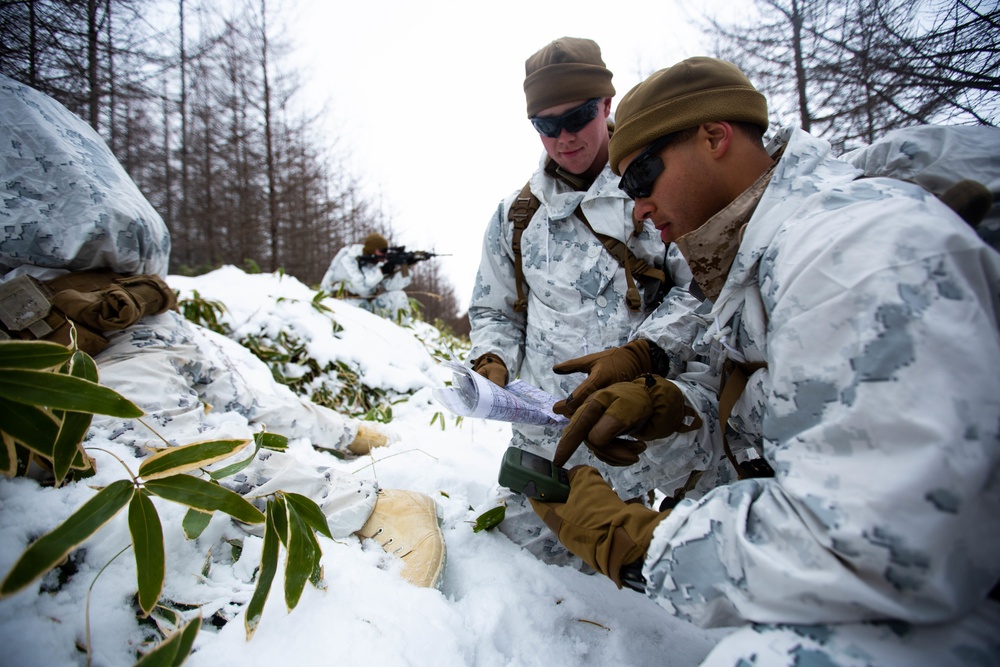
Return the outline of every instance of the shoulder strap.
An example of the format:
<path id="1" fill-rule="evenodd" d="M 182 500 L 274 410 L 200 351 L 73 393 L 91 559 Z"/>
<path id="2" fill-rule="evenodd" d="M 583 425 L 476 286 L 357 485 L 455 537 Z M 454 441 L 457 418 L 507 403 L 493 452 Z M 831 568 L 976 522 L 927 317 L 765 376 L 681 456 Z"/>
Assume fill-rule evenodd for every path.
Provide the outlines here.
<path id="1" fill-rule="evenodd" d="M 643 260 L 635 256 L 628 248 L 626 244 L 615 238 L 596 232 L 590 224 L 582 211 L 582 207 L 578 206 L 576 213 L 595 237 L 602 243 L 609 252 L 624 268 L 628 288 L 626 298 L 626 303 L 630 310 L 637 312 L 641 310 L 643 306 L 642 300 L 634 280 L 634 275 L 652 283 L 649 287 L 657 292 L 656 299 L 648 304 L 651 308 L 656 306 L 666 290 L 667 277 L 665 272 L 649 265 Z"/>
<path id="2" fill-rule="evenodd" d="M 655 307 L 669 289 L 667 274 L 634 255 L 628 248 L 626 244 L 612 237 L 596 232 L 590 224 L 583 212 L 582 207 L 578 206 L 575 213 L 616 260 L 624 267 L 628 289 L 625 301 L 630 310 L 637 312 L 643 308 L 642 299 L 635 284 L 634 276 L 639 276 L 641 280 L 648 281 L 650 289 L 656 292 L 655 296 L 649 300 L 647 306 L 651 309 Z M 512 248 L 514 255 L 514 267 L 517 296 L 513 308 L 515 312 L 522 312 L 528 307 L 523 288 L 523 275 L 521 245 L 522 234 L 540 206 L 540 201 L 530 192 L 530 181 L 523 186 L 508 213 L 508 220 L 513 223 Z M 640 229 L 637 222 L 636 230 Z"/>
<path id="3" fill-rule="evenodd" d="M 530 192 L 530 182 L 526 182 L 508 212 L 508 220 L 513 223 L 512 249 L 514 254 L 514 267 L 517 296 L 513 306 L 514 312 L 524 312 L 528 306 L 524 293 L 523 284 L 523 274 L 521 250 L 521 239 L 523 232 L 540 206 L 540 201 Z"/>

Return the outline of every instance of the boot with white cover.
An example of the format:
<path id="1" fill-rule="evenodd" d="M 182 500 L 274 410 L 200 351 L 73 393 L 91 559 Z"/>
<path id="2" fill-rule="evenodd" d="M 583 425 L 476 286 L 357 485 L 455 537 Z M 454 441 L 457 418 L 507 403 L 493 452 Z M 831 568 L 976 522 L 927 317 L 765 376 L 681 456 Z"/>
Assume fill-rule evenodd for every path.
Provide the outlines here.
<path id="1" fill-rule="evenodd" d="M 441 583 L 445 560 L 445 543 L 438 524 L 436 502 L 428 496 L 413 491 L 388 489 L 380 490 L 372 513 L 365 524 L 356 534 L 363 538 L 371 538 L 381 545 L 386 552 L 397 556 L 403 560 L 402 577 L 417 586 L 438 588 Z"/>

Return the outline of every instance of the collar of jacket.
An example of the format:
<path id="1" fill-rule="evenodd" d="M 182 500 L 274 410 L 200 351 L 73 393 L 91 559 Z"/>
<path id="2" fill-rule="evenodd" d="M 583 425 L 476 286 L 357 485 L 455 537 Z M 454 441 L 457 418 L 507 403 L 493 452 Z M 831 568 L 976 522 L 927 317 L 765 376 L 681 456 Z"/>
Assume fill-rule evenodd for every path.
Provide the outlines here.
<path id="1" fill-rule="evenodd" d="M 690 267 L 695 281 L 706 298 L 715 302 L 721 292 L 737 253 L 746 225 L 756 208 L 774 172 L 773 164 L 753 184 L 726 207 L 697 229 L 677 239 L 676 244 Z"/>
<path id="2" fill-rule="evenodd" d="M 553 159 L 549 158 L 546 162 L 544 169 L 546 174 L 561 181 L 576 191 L 584 192 L 588 191 L 593 184 L 595 179 L 585 179 L 579 176 L 566 171 Z"/>

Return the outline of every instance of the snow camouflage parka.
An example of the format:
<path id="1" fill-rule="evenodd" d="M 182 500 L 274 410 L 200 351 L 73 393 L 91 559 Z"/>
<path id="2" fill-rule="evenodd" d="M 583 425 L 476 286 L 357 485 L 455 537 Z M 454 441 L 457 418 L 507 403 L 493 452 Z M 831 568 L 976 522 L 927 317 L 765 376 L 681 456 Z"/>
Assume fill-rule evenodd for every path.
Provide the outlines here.
<path id="1" fill-rule="evenodd" d="M 108 268 L 123 274 L 166 274 L 171 245 L 168 228 L 97 134 L 62 105 L 28 87 L 0 74 L 0 162 L 4 177 L 0 182 L 0 278 L 11 278 L 26 272 L 44 280 L 71 271 Z"/>
<path id="2" fill-rule="evenodd" d="M 1000 603 L 984 602 L 1000 573 L 1000 256 L 929 192 L 905 181 L 859 177 L 860 170 L 829 155 L 829 145 L 800 130 L 784 130 L 779 137 L 787 145 L 747 225 L 731 270 L 708 318 L 699 345 L 718 371 L 724 357 L 768 364 L 753 375 L 729 425 L 760 449 L 775 470 L 775 478 L 739 480 L 680 503 L 657 528 L 644 565 L 648 595 L 674 614 L 705 626 L 755 623 L 722 642 L 719 664 L 735 664 L 733 655 L 791 645 L 838 660 L 819 664 L 995 664 L 1000 652 L 994 630 L 969 638 L 985 615 L 1000 620 Z M 801 654 L 790 649 L 776 664 L 796 664 Z M 940 624 L 934 630 L 898 624 Z"/>
<path id="3" fill-rule="evenodd" d="M 320 289 L 370 312 L 393 320 L 397 319 L 406 320 L 412 315 L 408 297 L 404 290 L 410 283 L 412 279 L 408 272 L 399 270 L 387 276 L 382 272 L 381 265 L 376 263 L 361 265 L 357 260 L 363 253 L 363 244 L 353 244 L 341 248 L 330 264 L 320 284 Z"/>
<path id="4" fill-rule="evenodd" d="M 502 357 L 512 380 L 518 377 L 562 399 L 586 378 L 586 374 L 556 375 L 552 371 L 553 364 L 624 344 L 636 335 L 648 314 L 630 311 L 625 300 L 627 285 L 624 269 L 574 212 L 579 205 L 594 230 L 627 243 L 633 254 L 656 268 L 664 269 L 666 250 L 654 227 L 647 221 L 637 234 L 631 221 L 633 204 L 618 187 L 619 180 L 607 165 L 586 192 L 576 191 L 544 170 L 547 159 L 544 153 L 539 167 L 530 178 L 531 190 L 541 204 L 520 238 L 527 310 L 519 313 L 512 310 L 517 294 L 514 277 L 513 226 L 507 216 L 519 190 L 502 201 L 485 230 L 480 264 L 469 308 L 472 346 L 469 359 L 491 352 Z M 683 320 L 682 316 L 699 304 L 686 290 L 691 275 L 676 250 L 666 261 L 674 282 L 685 287 L 672 289 L 662 306 L 648 317 L 662 320 L 659 330 L 666 332 Z M 634 496 L 653 488 L 651 465 L 639 463 L 631 468 L 611 468 L 595 458 L 582 446 L 567 465 L 587 463 L 604 471 L 622 495 Z M 550 458 L 563 427 L 513 424 L 513 444 Z M 690 355 L 690 339 L 674 343 L 667 336 L 661 343 L 673 363 Z"/>
<path id="5" fill-rule="evenodd" d="M 992 247 L 1000 252 L 1000 128 L 987 126 L 963 126 L 923 125 L 897 129 L 869 145 L 842 155 L 843 159 L 864 170 L 866 176 L 885 176 L 914 181 L 939 196 L 958 181 L 971 178 L 982 184 L 993 194 L 994 202 L 977 229 L 977 233 Z"/>

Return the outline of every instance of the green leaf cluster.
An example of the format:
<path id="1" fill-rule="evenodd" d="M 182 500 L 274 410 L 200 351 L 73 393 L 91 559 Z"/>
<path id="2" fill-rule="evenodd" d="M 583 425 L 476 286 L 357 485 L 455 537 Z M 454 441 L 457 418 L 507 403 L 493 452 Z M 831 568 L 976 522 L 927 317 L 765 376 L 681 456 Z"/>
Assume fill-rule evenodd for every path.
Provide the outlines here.
<path id="1" fill-rule="evenodd" d="M 23 590 L 62 562 L 78 547 L 125 510 L 136 566 L 137 599 L 142 618 L 148 617 L 159 604 L 167 571 L 162 522 L 152 498 L 178 503 L 189 508 L 181 525 L 189 540 L 199 536 L 217 511 L 245 524 L 265 524 L 264 556 L 247 618 L 248 639 L 256 627 L 276 569 L 279 543 L 289 552 L 285 568 L 285 601 L 290 610 L 295 607 L 307 581 L 321 586 L 320 549 L 315 532 L 330 536 L 325 517 L 316 503 L 304 496 L 279 491 L 267 500 L 266 513 L 240 495 L 222 486 L 218 480 L 238 473 L 252 463 L 261 447 L 281 452 L 287 449 L 287 437 L 265 432 L 255 434 L 253 453 L 229 465 L 217 465 L 243 451 L 252 441 L 245 439 L 207 441 L 163 449 L 141 461 L 137 473 L 103 487 L 61 524 L 31 543 L 0 583 L 0 600 Z M 93 471 L 93 462 L 81 446 L 94 413 L 129 418 L 140 417 L 144 412 L 119 394 L 98 384 L 96 364 L 90 356 L 58 344 L 41 341 L 1 341 L 0 348 L 0 430 L 6 475 L 24 474 L 31 459 L 52 469 L 58 484 L 69 478 L 70 471 Z M 141 665 L 180 665 L 189 654 L 200 624 L 192 620 L 165 637 L 164 641 L 137 662 Z"/>
<path id="2" fill-rule="evenodd" d="M 165 449 L 142 461 L 137 476 L 113 482 L 102 489 L 61 524 L 29 545 L 0 585 L 0 599 L 20 591 L 55 567 L 81 544 L 97 532 L 127 506 L 129 530 L 137 568 L 138 601 L 144 617 L 149 615 L 161 595 L 165 574 L 165 558 L 162 524 L 150 497 L 155 496 L 185 505 L 196 511 L 207 514 L 221 511 L 244 523 L 259 524 L 265 521 L 265 515 L 246 499 L 211 479 L 204 479 L 186 473 L 229 457 L 249 444 L 249 439 L 204 442 Z"/>
<path id="3" fill-rule="evenodd" d="M 197 290 L 193 290 L 191 298 L 178 300 L 178 307 L 183 316 L 188 320 L 222 335 L 228 335 L 230 331 L 230 326 L 220 319 L 225 310 L 225 306 L 221 302 L 203 298 Z"/>
<path id="4" fill-rule="evenodd" d="M 267 365 L 276 381 L 289 387 L 293 392 L 316 403 L 352 417 L 386 423 L 392 420 L 392 403 L 407 399 L 394 396 L 381 387 L 371 387 L 364 383 L 357 369 L 339 359 L 322 364 L 309 355 L 306 342 L 287 329 L 283 329 L 273 338 L 263 333 L 246 335 L 239 342 Z"/>
<path id="5" fill-rule="evenodd" d="M 9 477 L 25 475 L 32 461 L 51 471 L 57 486 L 70 478 L 90 476 L 93 472 L 93 463 L 81 445 L 95 413 L 133 419 L 144 414 L 140 408 L 112 390 L 99 384 L 96 364 L 88 354 L 53 342 L 6 340 L 0 343 L 0 472 Z"/>
<path id="6" fill-rule="evenodd" d="M 393 419 L 393 405 L 408 400 L 409 394 L 399 394 L 365 384 L 357 368 L 339 360 L 320 363 L 310 355 L 305 341 L 286 328 L 274 335 L 264 332 L 245 335 L 238 341 L 267 365 L 276 381 L 289 387 L 293 392 L 317 404 L 358 419 L 388 423 Z M 439 320 L 433 328 L 415 326 L 412 322 L 406 326 L 413 330 L 432 357 L 440 361 L 465 358 L 472 344 L 465 338 L 458 337 Z M 187 319 L 226 335 L 231 334 L 217 317 L 226 309 L 222 303 L 204 299 L 194 290 L 192 298 L 179 301 L 181 310 Z M 337 336 L 343 329 L 333 317 L 333 310 L 323 302 L 328 298 L 343 297 L 342 289 L 331 294 L 317 289 L 310 302 L 311 307 L 319 314 L 329 319 L 333 335 Z M 419 303 L 411 299 L 414 309 L 414 322 L 419 318 Z M 278 297 L 277 302 L 290 300 L 285 297 Z M 461 417 L 455 420 L 456 426 L 461 425 Z"/>
<path id="7" fill-rule="evenodd" d="M 244 616 L 247 639 L 252 637 L 259 624 L 265 603 L 277 572 L 279 547 L 283 545 L 287 552 L 284 580 L 284 599 L 289 612 L 296 607 L 308 580 L 319 589 L 322 579 L 321 550 L 316 537 L 317 532 L 332 538 L 325 516 L 316 503 L 303 495 L 287 492 L 279 492 L 267 501 L 266 521 L 262 554 L 257 584 Z"/>
<path id="8" fill-rule="evenodd" d="M 287 447 L 287 437 L 264 433 L 255 435 L 255 453 L 236 463 L 208 472 L 205 468 L 242 451 L 250 440 L 218 440 L 164 449 L 140 463 L 138 474 L 130 479 L 116 481 L 103 488 L 56 528 L 32 542 L 0 584 L 0 599 L 22 590 L 62 562 L 69 554 L 127 507 L 127 517 L 136 565 L 138 601 L 143 617 L 149 616 L 160 600 L 166 572 L 162 523 L 151 498 L 155 496 L 190 508 L 183 522 L 186 535 L 191 538 L 199 535 L 215 512 L 222 512 L 245 524 L 265 524 L 263 553 L 257 583 L 246 613 L 247 639 L 251 637 L 258 624 L 277 569 L 279 546 L 283 544 L 288 553 L 284 575 L 285 602 L 289 610 L 295 609 L 307 581 L 320 588 L 322 579 L 321 550 L 315 534 L 319 532 L 332 539 L 324 514 L 316 503 L 303 495 L 279 491 L 267 500 L 265 513 L 240 495 L 218 484 L 218 479 L 238 472 L 251 463 L 260 447 L 282 451 Z M 188 654 L 198 627 L 188 623 L 140 660 L 139 664 L 179 665 Z M 202 472 L 203 477 L 192 475 L 193 470 Z"/>

